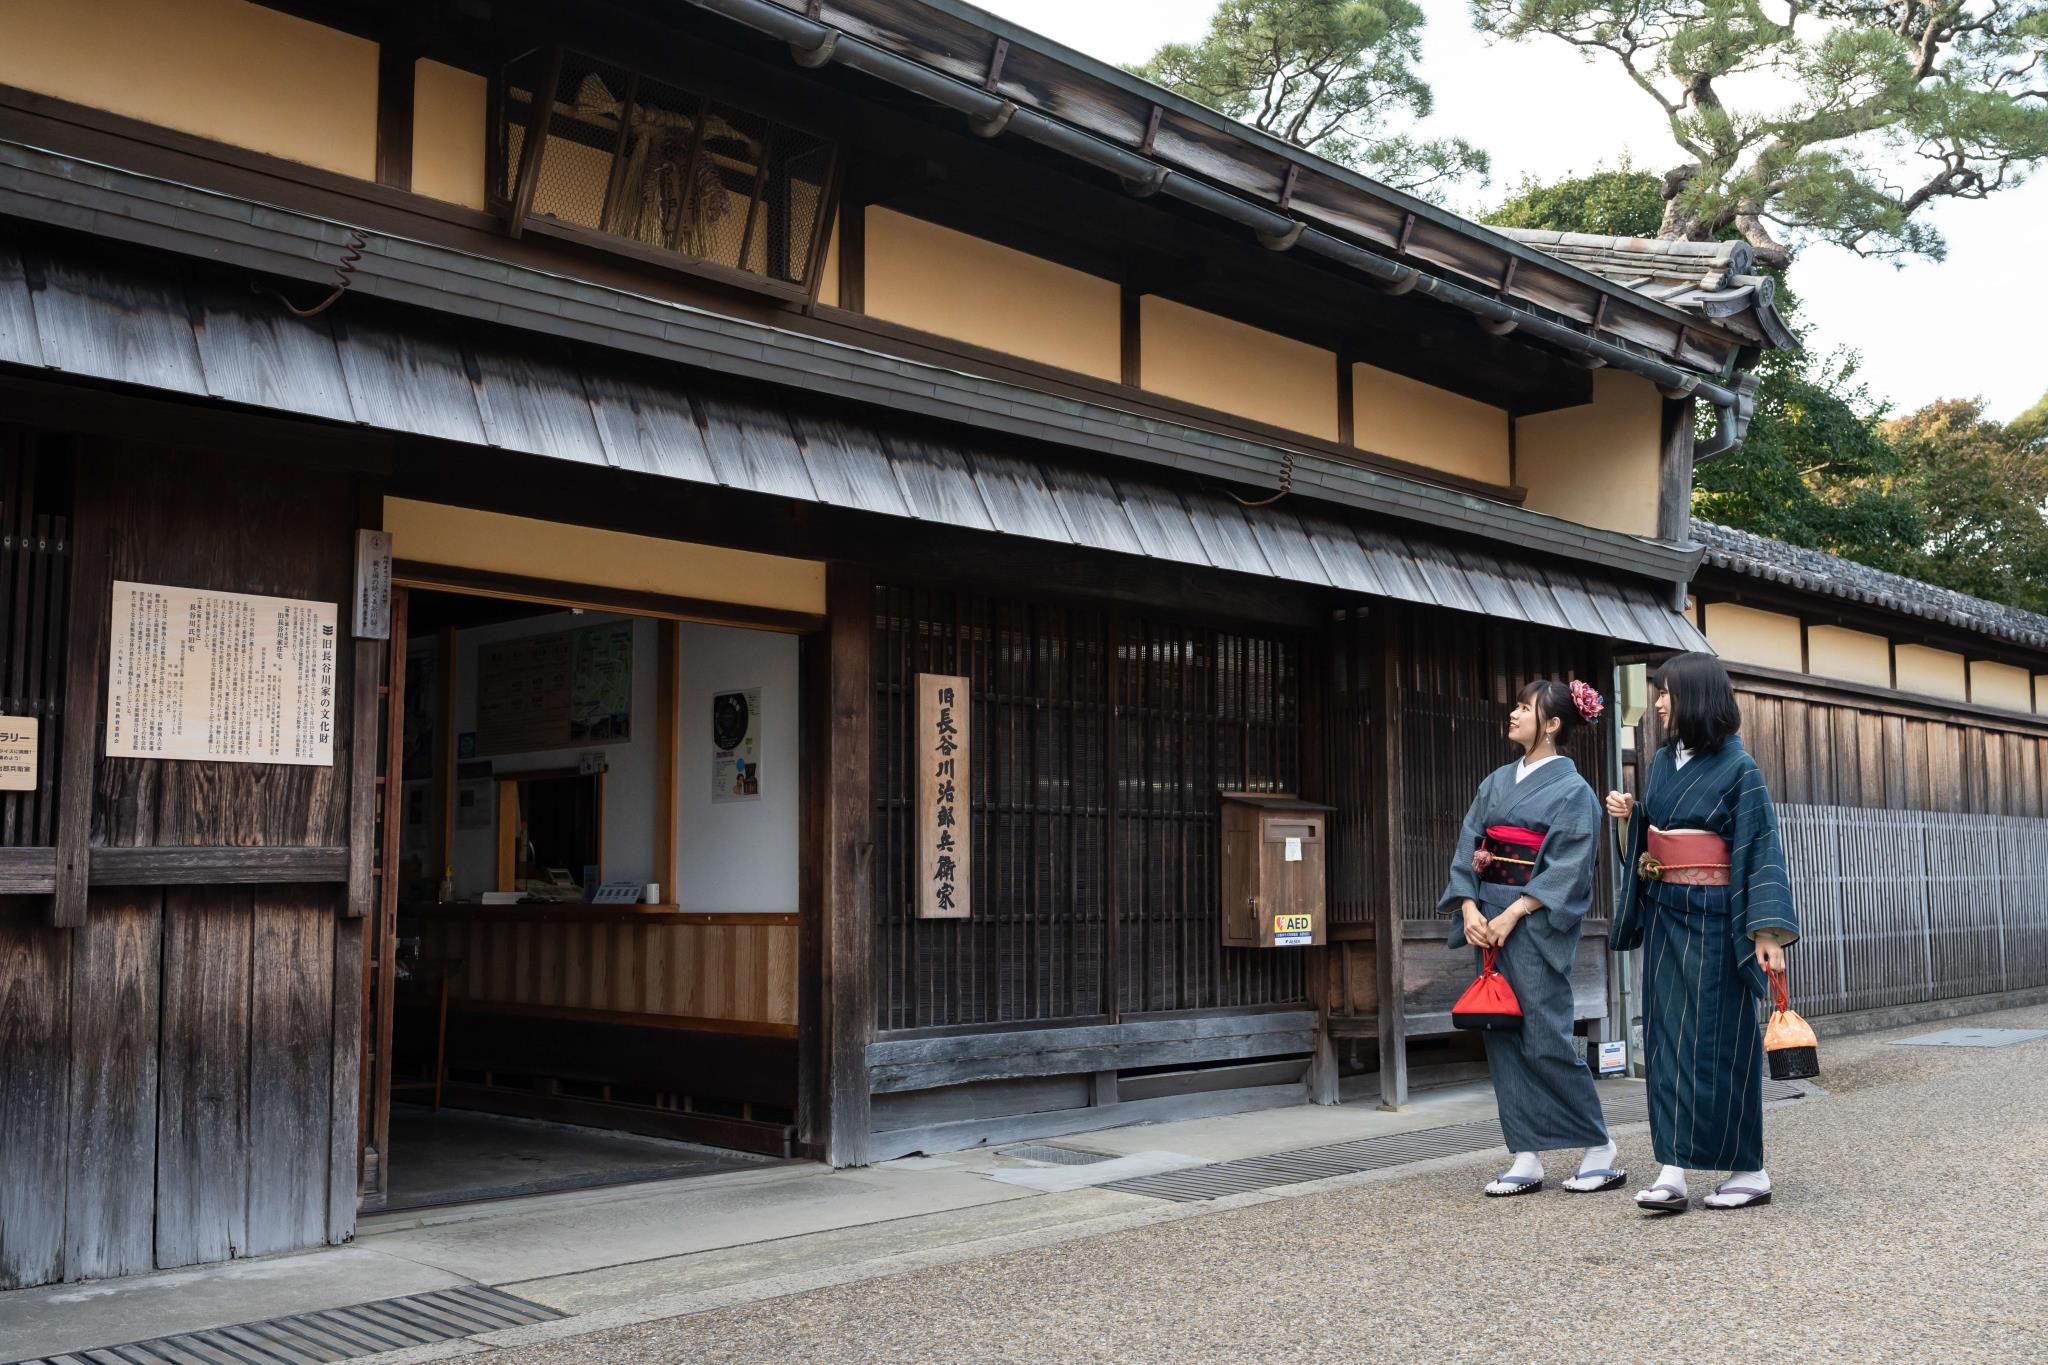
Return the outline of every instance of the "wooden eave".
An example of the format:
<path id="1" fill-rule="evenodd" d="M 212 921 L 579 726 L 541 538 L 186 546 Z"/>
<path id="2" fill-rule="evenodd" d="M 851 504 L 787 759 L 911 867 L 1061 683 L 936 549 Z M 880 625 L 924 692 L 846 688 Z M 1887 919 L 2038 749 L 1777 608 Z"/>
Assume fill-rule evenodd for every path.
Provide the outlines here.
<path id="1" fill-rule="evenodd" d="M 824 0 L 810 7 L 784 2 L 787 8 L 962 81 L 984 86 L 1001 43 L 1004 55 L 990 93 L 1225 188 L 1253 197 L 1306 222 L 1380 249 L 1389 257 L 1475 287 L 1688 369 L 1727 378 L 1750 341 L 1695 314 L 1667 306 L 1303 150 L 956 0 Z"/>

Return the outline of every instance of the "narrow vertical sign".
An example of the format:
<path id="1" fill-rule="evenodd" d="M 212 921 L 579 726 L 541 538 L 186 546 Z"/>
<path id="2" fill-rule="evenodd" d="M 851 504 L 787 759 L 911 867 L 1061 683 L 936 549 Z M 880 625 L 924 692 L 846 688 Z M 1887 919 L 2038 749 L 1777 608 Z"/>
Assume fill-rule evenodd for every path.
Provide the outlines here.
<path id="1" fill-rule="evenodd" d="M 963 676 L 919 674 L 917 698 L 916 743 L 918 818 L 917 913 L 920 918 L 966 918 L 970 915 L 971 871 L 970 792 L 971 761 L 969 679 Z"/>
<path id="2" fill-rule="evenodd" d="M 390 634 L 391 579 L 392 571 L 392 534 L 383 530 L 358 529 L 357 556 L 353 622 L 353 635 L 357 638 L 388 639 Z"/>

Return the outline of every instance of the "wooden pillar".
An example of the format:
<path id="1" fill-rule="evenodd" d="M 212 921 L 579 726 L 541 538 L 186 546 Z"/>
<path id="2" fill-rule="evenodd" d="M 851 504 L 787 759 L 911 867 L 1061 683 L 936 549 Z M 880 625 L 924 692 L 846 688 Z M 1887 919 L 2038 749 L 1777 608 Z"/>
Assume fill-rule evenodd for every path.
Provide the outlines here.
<path id="1" fill-rule="evenodd" d="M 1332 649 L 1338 647 L 1337 632 L 1348 628 L 1348 622 L 1327 622 L 1321 635 L 1305 640 L 1302 679 L 1301 795 L 1309 800 L 1331 804 L 1336 800 L 1330 780 L 1334 739 L 1331 728 L 1339 712 L 1330 699 Z M 1317 1012 L 1313 1050 L 1306 1080 L 1309 1103 L 1337 1105 L 1339 1072 L 1335 1046 L 1328 1025 L 1333 1008 L 1342 1004 L 1341 996 L 1334 1000 L 1331 986 L 1337 963 L 1346 949 L 1332 939 L 1321 946 L 1305 948 L 1308 1002 Z M 1336 887 L 1325 884 L 1325 920 L 1337 902 Z"/>
<path id="2" fill-rule="evenodd" d="M 867 1049 L 873 1025 L 871 763 L 872 737 L 870 659 L 874 609 L 872 576 L 856 566 L 832 565 L 827 578 L 825 799 L 822 804 L 824 895 L 821 1004 L 826 1096 L 825 1131 L 826 1160 L 834 1167 L 861 1166 L 869 1161 L 871 1126 Z"/>
<path id="3" fill-rule="evenodd" d="M 1398 826 L 1403 814 L 1399 806 L 1399 758 L 1401 741 L 1399 640 L 1394 608 L 1382 604 L 1373 609 L 1378 744 L 1374 745 L 1371 789 L 1372 875 L 1378 879 L 1375 920 L 1376 1014 L 1379 1050 L 1380 1109 L 1398 1110 L 1407 1104 L 1407 1079 L 1403 921 L 1398 859 Z"/>

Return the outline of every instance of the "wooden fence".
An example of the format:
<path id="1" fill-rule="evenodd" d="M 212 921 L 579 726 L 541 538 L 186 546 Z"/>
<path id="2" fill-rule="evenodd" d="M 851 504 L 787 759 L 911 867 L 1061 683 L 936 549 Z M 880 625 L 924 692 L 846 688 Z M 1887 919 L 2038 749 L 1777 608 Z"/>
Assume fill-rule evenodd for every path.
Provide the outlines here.
<path id="1" fill-rule="evenodd" d="M 1788 804 L 1778 806 L 1789 869 L 1805 935 L 1789 960 L 1794 1007 L 1817 1016 L 2048 985 L 2048 820 L 2025 817 Z"/>

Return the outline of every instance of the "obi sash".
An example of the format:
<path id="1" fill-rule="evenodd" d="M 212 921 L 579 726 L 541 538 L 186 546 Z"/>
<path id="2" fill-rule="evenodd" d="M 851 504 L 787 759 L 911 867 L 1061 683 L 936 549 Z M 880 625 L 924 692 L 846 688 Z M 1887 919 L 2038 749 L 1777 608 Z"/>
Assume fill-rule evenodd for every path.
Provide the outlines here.
<path id="1" fill-rule="evenodd" d="M 1472 857 L 1472 866 L 1482 882 L 1512 886 L 1525 886 L 1531 881 L 1545 834 L 1541 831 L 1517 826 L 1495 825 L 1487 827 L 1476 844 Z"/>
<path id="2" fill-rule="evenodd" d="M 1647 848 L 1638 860 L 1637 873 L 1644 879 L 1683 885 L 1725 886 L 1730 884 L 1730 851 L 1726 840 L 1708 831 L 1690 830 L 1666 832 L 1653 827 L 1648 831 Z"/>

